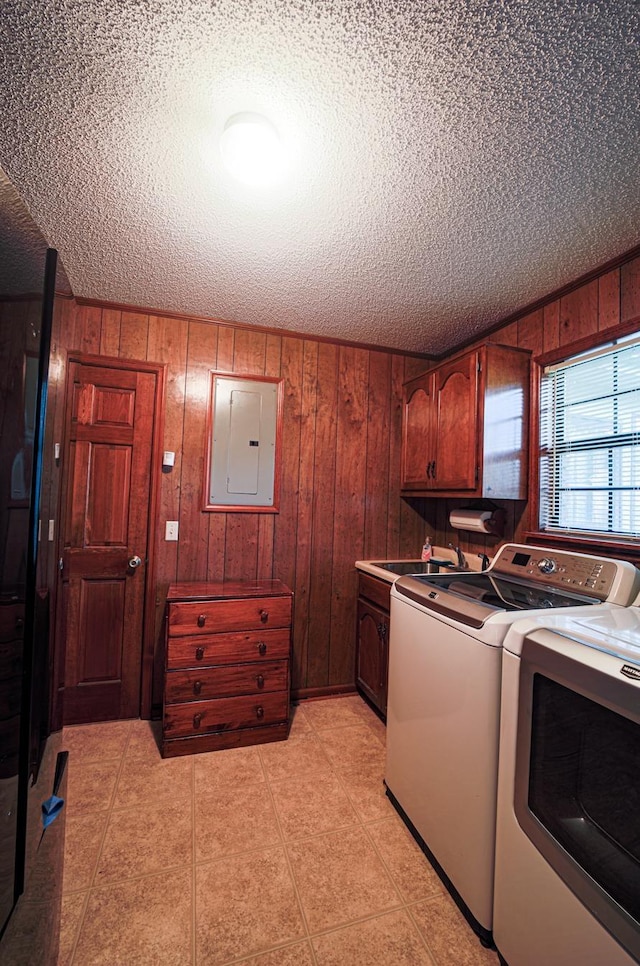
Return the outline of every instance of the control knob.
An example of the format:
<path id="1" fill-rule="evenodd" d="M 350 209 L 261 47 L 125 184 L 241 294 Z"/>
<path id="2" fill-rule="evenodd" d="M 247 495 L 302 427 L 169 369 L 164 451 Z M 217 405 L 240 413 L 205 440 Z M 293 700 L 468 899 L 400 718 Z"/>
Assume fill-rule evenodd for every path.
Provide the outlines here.
<path id="1" fill-rule="evenodd" d="M 541 559 L 538 563 L 538 569 L 544 574 L 551 574 L 557 571 L 557 564 L 555 560 L 549 557 L 546 557 Z"/>

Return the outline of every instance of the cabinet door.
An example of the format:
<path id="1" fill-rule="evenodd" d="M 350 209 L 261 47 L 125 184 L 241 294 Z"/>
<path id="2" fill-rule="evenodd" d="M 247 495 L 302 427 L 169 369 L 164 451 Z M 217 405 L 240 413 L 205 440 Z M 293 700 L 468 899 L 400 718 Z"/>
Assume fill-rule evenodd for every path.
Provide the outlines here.
<path id="1" fill-rule="evenodd" d="M 356 680 L 358 685 L 382 713 L 386 714 L 388 642 L 389 614 L 362 600 L 358 600 L 357 657 Z"/>
<path id="2" fill-rule="evenodd" d="M 474 490 L 477 484 L 478 438 L 480 424 L 478 410 L 478 388 L 479 354 L 474 350 L 447 364 L 440 366 L 435 373 L 435 393 L 434 400 L 435 418 L 433 451 L 435 460 L 435 467 L 433 478 L 429 480 L 429 488 L 433 490 Z"/>
<path id="3" fill-rule="evenodd" d="M 433 409 L 433 392 L 434 378 L 432 373 L 427 373 L 407 383 L 404 390 L 403 436 L 402 445 L 402 488 L 423 490 L 432 485 L 433 454 L 432 449 Z"/>

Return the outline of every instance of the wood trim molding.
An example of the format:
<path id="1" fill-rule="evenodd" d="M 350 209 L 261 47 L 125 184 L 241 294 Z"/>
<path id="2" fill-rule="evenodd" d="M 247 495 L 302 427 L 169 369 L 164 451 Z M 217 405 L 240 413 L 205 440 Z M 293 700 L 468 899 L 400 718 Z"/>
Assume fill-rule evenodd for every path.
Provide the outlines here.
<path id="1" fill-rule="evenodd" d="M 140 718 L 151 718 L 154 709 L 152 702 L 155 646 L 156 578 L 156 524 L 159 514 L 161 471 L 161 457 L 164 432 L 167 364 L 91 354 L 71 350 L 66 353 L 65 372 L 65 385 L 71 363 L 76 362 L 85 365 L 123 369 L 131 369 L 156 374 L 156 383 L 154 401 L 155 413 L 152 438 L 148 532 L 143 635 L 141 661 Z M 61 521 L 65 496 L 61 488 L 59 498 L 58 519 Z M 64 532 L 61 526 L 58 533 Z"/>
<path id="2" fill-rule="evenodd" d="M 539 448 L 540 406 L 540 379 L 541 368 L 536 361 L 532 360 L 530 368 L 529 414 L 528 465 L 528 498 L 526 510 L 526 521 L 525 526 L 527 530 L 532 529 L 537 526 L 539 518 L 539 465 L 538 454 Z"/>
<path id="3" fill-rule="evenodd" d="M 539 452 L 538 445 L 540 426 L 540 407 L 539 400 L 542 371 L 544 367 L 564 360 L 640 330 L 640 315 L 605 331 L 594 333 L 584 338 L 542 354 L 532 359 L 530 394 L 531 399 L 529 481 L 529 503 L 528 510 L 529 528 L 524 537 L 532 542 L 540 541 L 545 545 L 565 545 L 577 551 L 640 561 L 640 542 L 628 541 L 613 541 L 604 537 L 600 540 L 594 537 L 566 536 L 539 530 Z"/>
<path id="4" fill-rule="evenodd" d="M 615 541 L 604 539 L 600 540 L 586 535 L 584 537 L 564 535 L 535 530 L 525 532 L 525 539 L 527 543 L 545 546 L 553 546 L 582 553 L 592 554 L 626 560 L 640 566 L 640 541 L 632 542 Z"/>
<path id="5" fill-rule="evenodd" d="M 534 361 L 541 367 L 557 363 L 615 340 L 634 333 L 640 331 L 640 316 L 634 316 L 633 318 L 603 331 L 591 334 L 583 338 L 536 356 Z"/>
<path id="6" fill-rule="evenodd" d="M 105 301 L 98 299 L 76 296 L 75 300 L 78 305 L 84 305 L 163 318 L 169 318 L 186 321 L 202 322 L 235 329 L 242 329 L 276 335 L 282 338 L 291 338 L 327 344 L 387 353 L 429 361 L 435 358 L 432 354 L 416 352 L 373 344 L 342 339 L 335 337 L 323 336 L 276 327 L 271 327 L 205 316 L 201 316 L 130 304 Z"/>
<path id="7" fill-rule="evenodd" d="M 202 487 L 202 512 L 213 512 L 236 513 L 240 512 L 257 513 L 279 513 L 280 508 L 284 399 L 284 379 L 279 376 L 268 376 L 260 374 L 236 373 L 216 370 L 211 370 L 206 425 L 206 440 Z M 224 504 L 211 502 L 211 492 L 214 472 L 212 464 L 212 458 L 214 454 L 214 424 L 216 417 L 216 387 L 218 379 L 235 382 L 246 382 L 248 387 L 251 383 L 274 384 L 277 393 L 275 419 L 276 423 L 272 503 L 267 505 L 261 504 Z M 264 398 L 262 404 L 264 410 Z"/>
<path id="8" fill-rule="evenodd" d="M 547 305 L 567 295 L 606 273 L 622 266 L 640 255 L 640 244 L 630 250 L 591 270 L 576 279 L 530 303 L 520 308 L 497 321 L 484 331 L 476 334 L 463 342 L 456 348 L 436 357 L 434 361 L 438 362 L 442 359 L 448 359 L 450 355 L 475 344 L 478 340 L 487 338 L 492 334 L 520 319 L 525 317 L 543 308 Z"/>
<path id="9" fill-rule="evenodd" d="M 347 694 L 354 694 L 358 693 L 355 685 L 335 685 L 335 686 L 308 688 L 291 689 L 291 697 L 293 701 L 303 700 L 313 698 L 327 698 Z"/>

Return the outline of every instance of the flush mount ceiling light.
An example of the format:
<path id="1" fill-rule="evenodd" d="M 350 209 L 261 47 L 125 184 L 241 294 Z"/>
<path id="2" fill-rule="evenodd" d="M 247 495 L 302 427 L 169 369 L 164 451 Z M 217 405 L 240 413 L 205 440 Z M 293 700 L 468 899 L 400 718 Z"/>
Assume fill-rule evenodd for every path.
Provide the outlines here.
<path id="1" fill-rule="evenodd" d="M 230 117 L 225 124 L 220 144 L 223 161 L 228 171 L 238 180 L 246 184 L 257 186 L 273 184 L 282 179 L 286 169 L 286 152 L 276 129 L 267 118 L 252 112 L 240 112 Z"/>

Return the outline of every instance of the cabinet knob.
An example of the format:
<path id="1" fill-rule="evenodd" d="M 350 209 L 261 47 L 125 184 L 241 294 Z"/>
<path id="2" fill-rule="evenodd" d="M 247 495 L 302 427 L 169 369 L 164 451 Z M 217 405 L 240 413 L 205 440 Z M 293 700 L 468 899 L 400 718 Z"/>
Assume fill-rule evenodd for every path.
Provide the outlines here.
<path id="1" fill-rule="evenodd" d="M 197 619 L 197 623 L 198 627 L 204 627 L 206 622 L 206 615 L 204 614 L 200 614 Z"/>
<path id="2" fill-rule="evenodd" d="M 261 641 L 257 643 L 257 647 L 259 654 L 263 656 L 266 654 L 267 650 L 267 644 Z"/>
<path id="3" fill-rule="evenodd" d="M 202 718 L 202 714 L 200 713 L 196 713 L 193 717 L 193 725 L 194 729 L 198 729 L 200 726 Z"/>
<path id="4" fill-rule="evenodd" d="M 259 688 L 263 688 L 265 681 L 264 677 L 262 674 L 258 674 L 256 678 L 256 683 Z"/>
<path id="5" fill-rule="evenodd" d="M 268 611 L 267 611 L 263 609 L 259 611 L 260 615 L 260 619 L 262 623 L 267 623 L 269 616 Z"/>
<path id="6" fill-rule="evenodd" d="M 199 695 L 201 692 L 202 687 L 202 683 L 200 680 L 196 680 L 193 685 L 193 688 L 194 694 Z"/>
<path id="7" fill-rule="evenodd" d="M 257 706 L 256 709 L 256 717 L 261 720 L 264 716 L 264 708 L 261 706 Z"/>
<path id="8" fill-rule="evenodd" d="M 200 646 L 199 645 L 196 649 L 195 654 L 196 660 L 200 661 L 203 659 L 204 655 L 204 647 Z"/>

